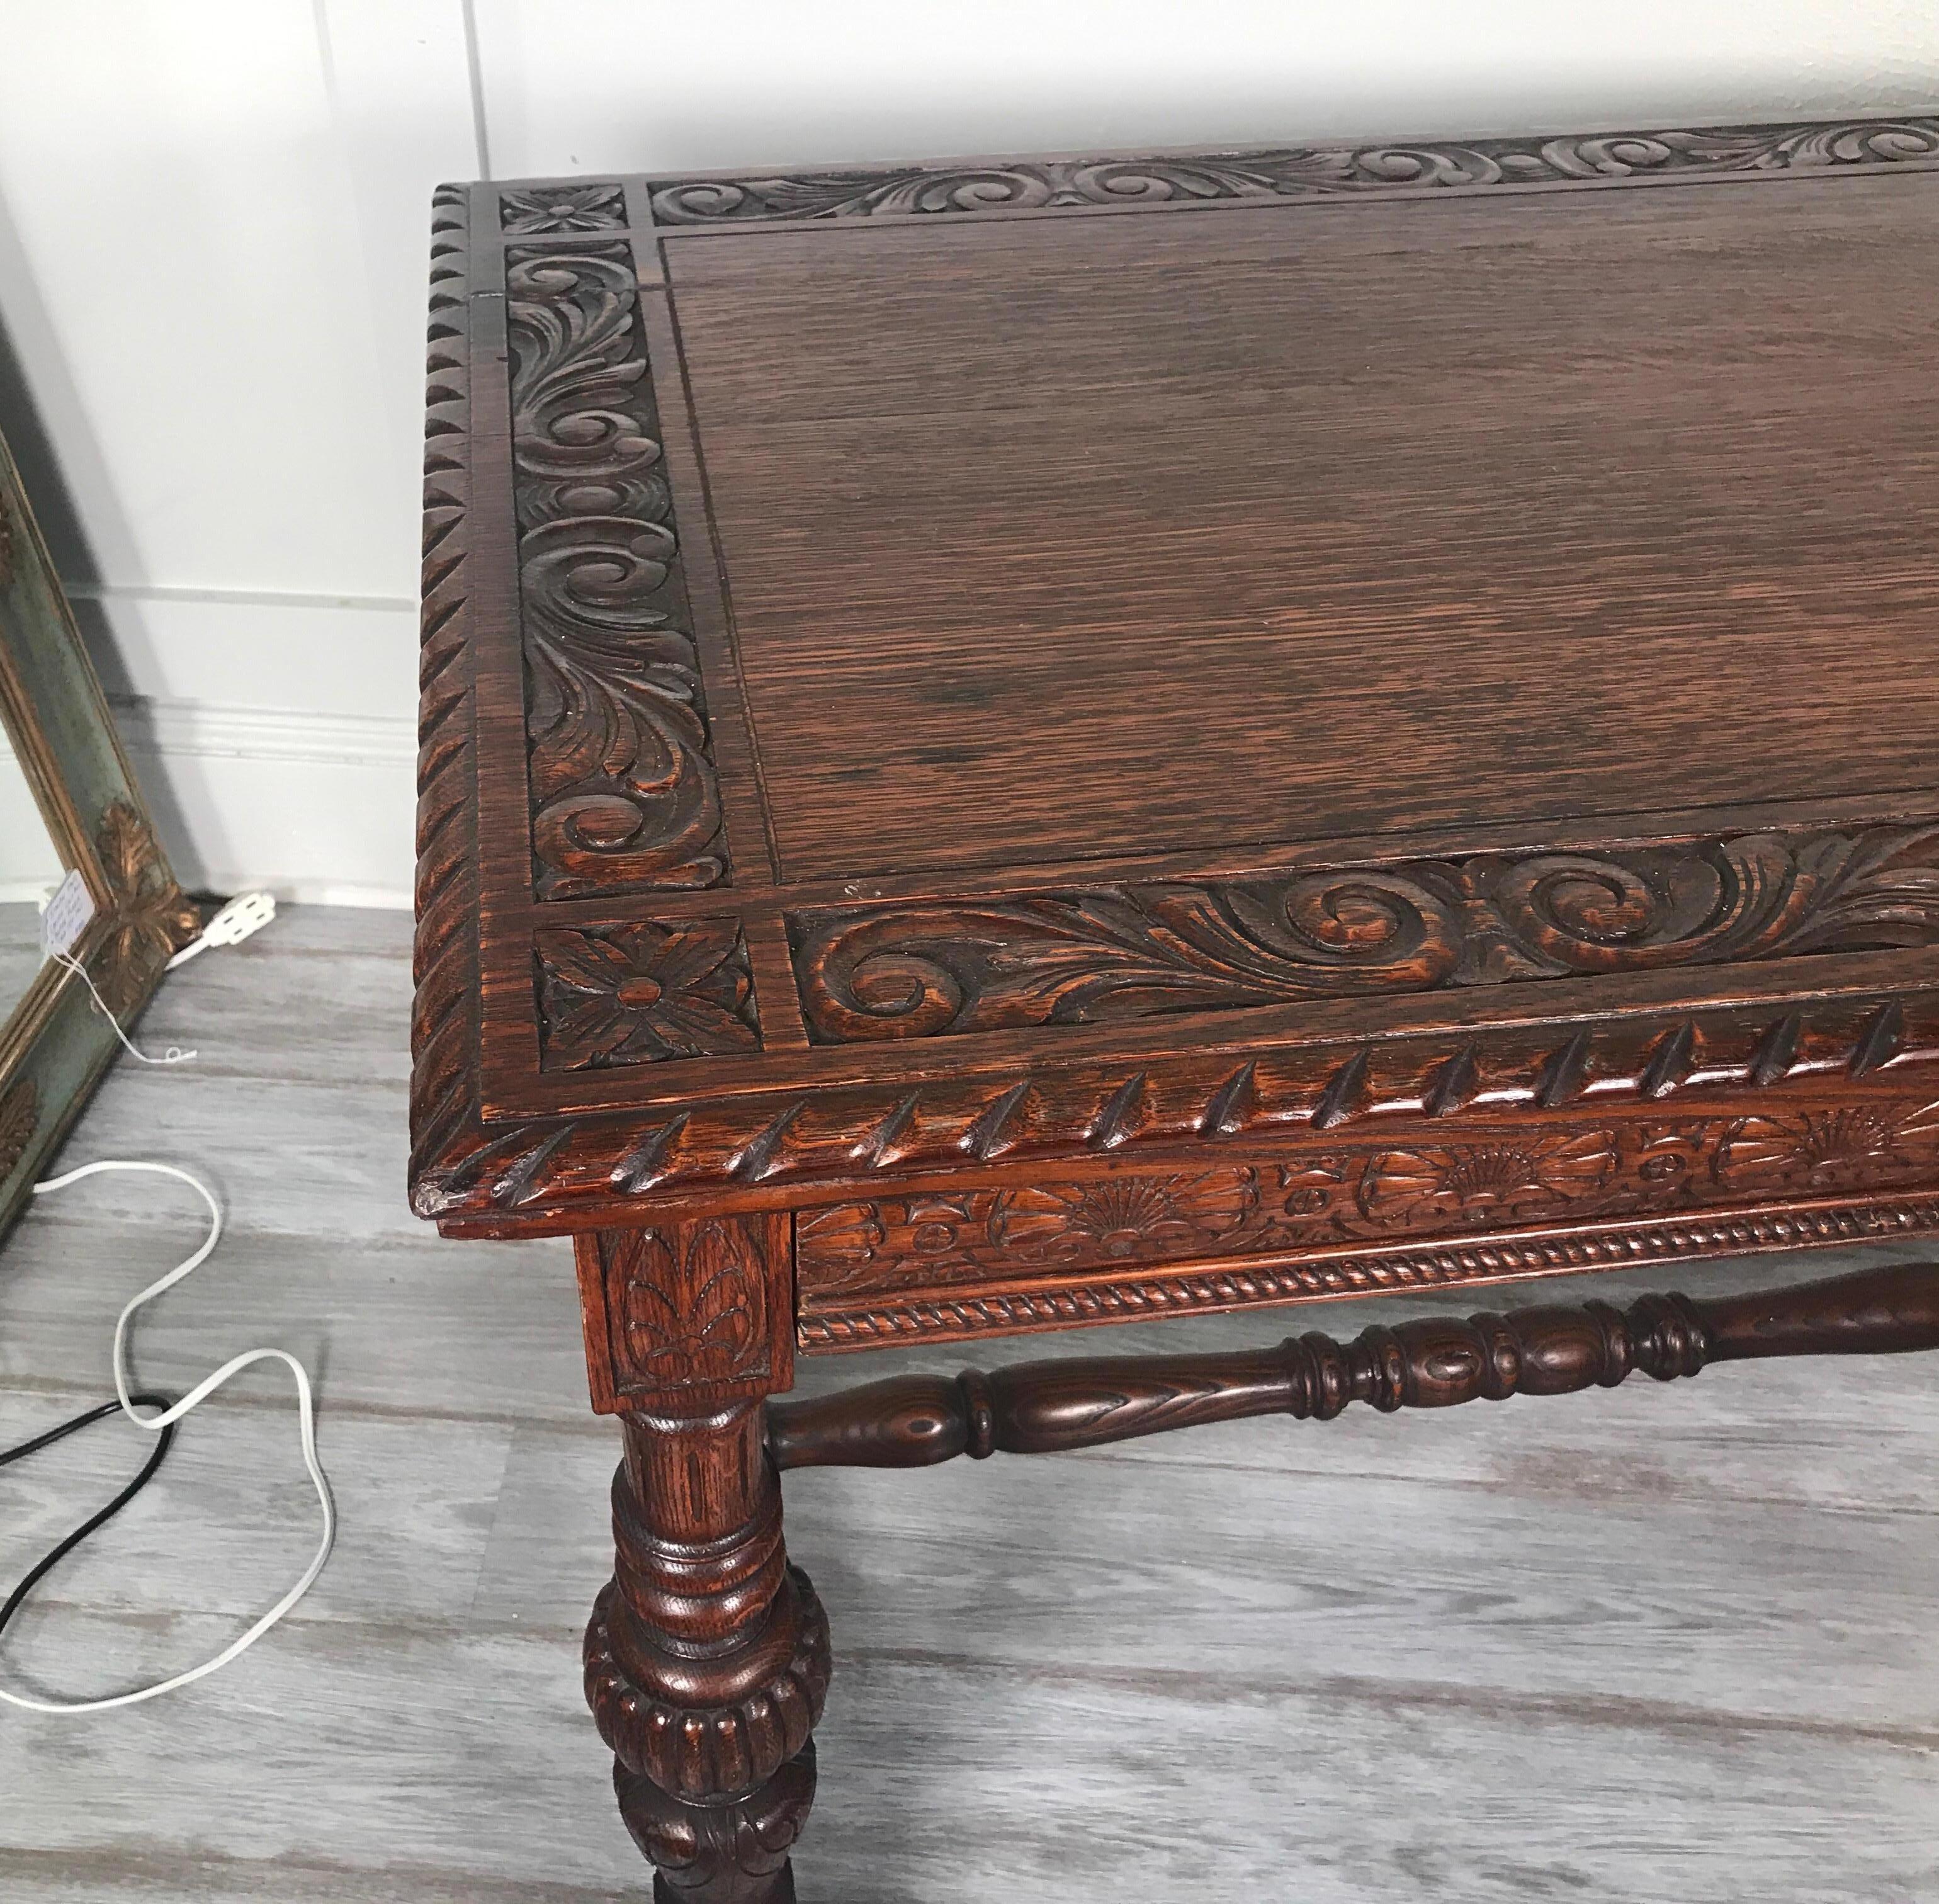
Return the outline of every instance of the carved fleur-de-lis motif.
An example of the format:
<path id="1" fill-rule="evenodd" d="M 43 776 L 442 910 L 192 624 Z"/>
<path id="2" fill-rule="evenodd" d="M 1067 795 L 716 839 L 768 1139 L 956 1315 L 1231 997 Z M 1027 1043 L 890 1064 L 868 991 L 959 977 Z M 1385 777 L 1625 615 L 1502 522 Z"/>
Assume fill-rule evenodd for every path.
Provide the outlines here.
<path id="1" fill-rule="evenodd" d="M 753 1052 L 759 1044 L 744 942 L 736 919 L 694 919 L 665 926 L 644 922 L 621 927 L 540 931 L 537 937 L 546 1069 L 576 1069 Z"/>
<path id="2" fill-rule="evenodd" d="M 654 1389 L 680 1389 L 734 1379 L 753 1371 L 764 1350 L 764 1282 L 759 1265 L 750 1263 L 726 1226 L 707 1223 L 680 1243 L 656 1230 L 641 1233 L 627 1259 L 617 1307 L 626 1362 L 636 1377 Z"/>

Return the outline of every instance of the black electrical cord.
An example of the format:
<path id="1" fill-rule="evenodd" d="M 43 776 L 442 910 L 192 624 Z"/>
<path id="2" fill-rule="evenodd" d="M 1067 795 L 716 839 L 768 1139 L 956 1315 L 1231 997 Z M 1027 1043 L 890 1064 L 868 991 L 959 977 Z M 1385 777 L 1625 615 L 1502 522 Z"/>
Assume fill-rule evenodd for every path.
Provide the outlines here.
<path id="1" fill-rule="evenodd" d="M 158 1431 L 155 1449 L 136 1477 L 115 1498 L 63 1540 L 31 1569 L 0 1607 L 0 1632 L 3 1632 L 35 1586 L 71 1552 L 126 1506 L 155 1475 L 171 1446 L 177 1424 L 172 1424 Z M 26 1458 L 108 1416 L 123 1412 L 118 1400 L 92 1409 L 17 1447 L 0 1452 L 0 1468 Z M 132 1402 L 164 1411 L 173 1406 L 174 1398 L 159 1392 L 147 1391 L 132 1395 Z"/>

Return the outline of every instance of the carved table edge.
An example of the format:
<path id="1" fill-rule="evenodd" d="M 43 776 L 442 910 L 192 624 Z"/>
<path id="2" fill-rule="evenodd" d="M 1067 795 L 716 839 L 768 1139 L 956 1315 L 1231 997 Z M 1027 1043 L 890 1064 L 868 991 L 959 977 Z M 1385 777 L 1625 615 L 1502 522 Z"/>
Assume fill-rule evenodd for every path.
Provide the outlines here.
<path id="1" fill-rule="evenodd" d="M 839 1201 L 851 1190 L 1002 1165 L 1090 1162 L 1125 1156 L 1235 1154 L 1238 1144 L 1320 1139 L 1344 1126 L 1398 1129 L 1420 1123 L 1451 1136 L 1463 1124 L 1552 1113 L 1597 1117 L 1673 1098 L 1695 1111 L 1751 1095 L 1776 1104 L 1794 1087 L 1843 1095 L 1901 1085 L 1939 1095 L 1939 989 L 1917 986 L 1839 997 L 1777 997 L 1757 1004 L 1651 1008 L 1619 1016 L 1505 1026 L 1475 1025 L 1375 1037 L 1048 1067 L 668 1105 L 625 1116 L 553 1117 L 487 1127 L 472 1112 L 437 1129 L 413 1163 L 412 1207 L 452 1234 L 531 1234 L 638 1222 L 704 1196 L 720 1208 Z"/>

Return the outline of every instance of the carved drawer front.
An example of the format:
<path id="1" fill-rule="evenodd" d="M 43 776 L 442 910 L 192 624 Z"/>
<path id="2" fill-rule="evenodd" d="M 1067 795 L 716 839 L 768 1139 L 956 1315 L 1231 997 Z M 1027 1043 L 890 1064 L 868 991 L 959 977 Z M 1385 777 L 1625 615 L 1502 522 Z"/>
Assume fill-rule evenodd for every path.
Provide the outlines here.
<path id="1" fill-rule="evenodd" d="M 1090 1174 L 1021 1185 L 871 1198 L 801 1213 L 796 1228 L 801 1345 L 809 1349 L 861 1348 L 896 1339 L 954 1337 L 1468 1281 L 1480 1282 L 1715 1252 L 1910 1234 L 1939 1225 L 1939 1078 L 1904 1078 L 1902 1089 L 1825 1104 L 1770 1092 L 1680 1113 L 1669 1106 L 1499 1120 L 1411 1120 L 1405 1129 L 1181 1165 L 1101 1164 Z"/>

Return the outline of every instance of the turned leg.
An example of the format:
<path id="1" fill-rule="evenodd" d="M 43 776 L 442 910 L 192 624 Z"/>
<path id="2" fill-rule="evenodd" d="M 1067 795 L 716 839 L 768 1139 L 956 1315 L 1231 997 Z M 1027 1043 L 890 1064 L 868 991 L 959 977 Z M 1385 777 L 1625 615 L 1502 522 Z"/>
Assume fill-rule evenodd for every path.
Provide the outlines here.
<path id="1" fill-rule="evenodd" d="M 790 1364 L 769 1298 L 786 1226 L 753 1218 L 600 1235 L 580 1244 L 589 1346 L 599 1345 L 593 1381 L 595 1403 L 621 1415 L 625 1453 L 613 1484 L 616 1576 L 599 1597 L 586 1638 L 586 1690 L 601 1735 L 615 1755 L 615 1784 L 624 1820 L 656 1870 L 659 1904 L 790 1904 L 795 1894 L 789 1854 L 807 1818 L 816 1782 L 812 1734 L 830 1672 L 826 1619 L 806 1576 L 787 1563 L 778 1474 L 764 1448 L 765 1394 L 786 1384 Z"/>

